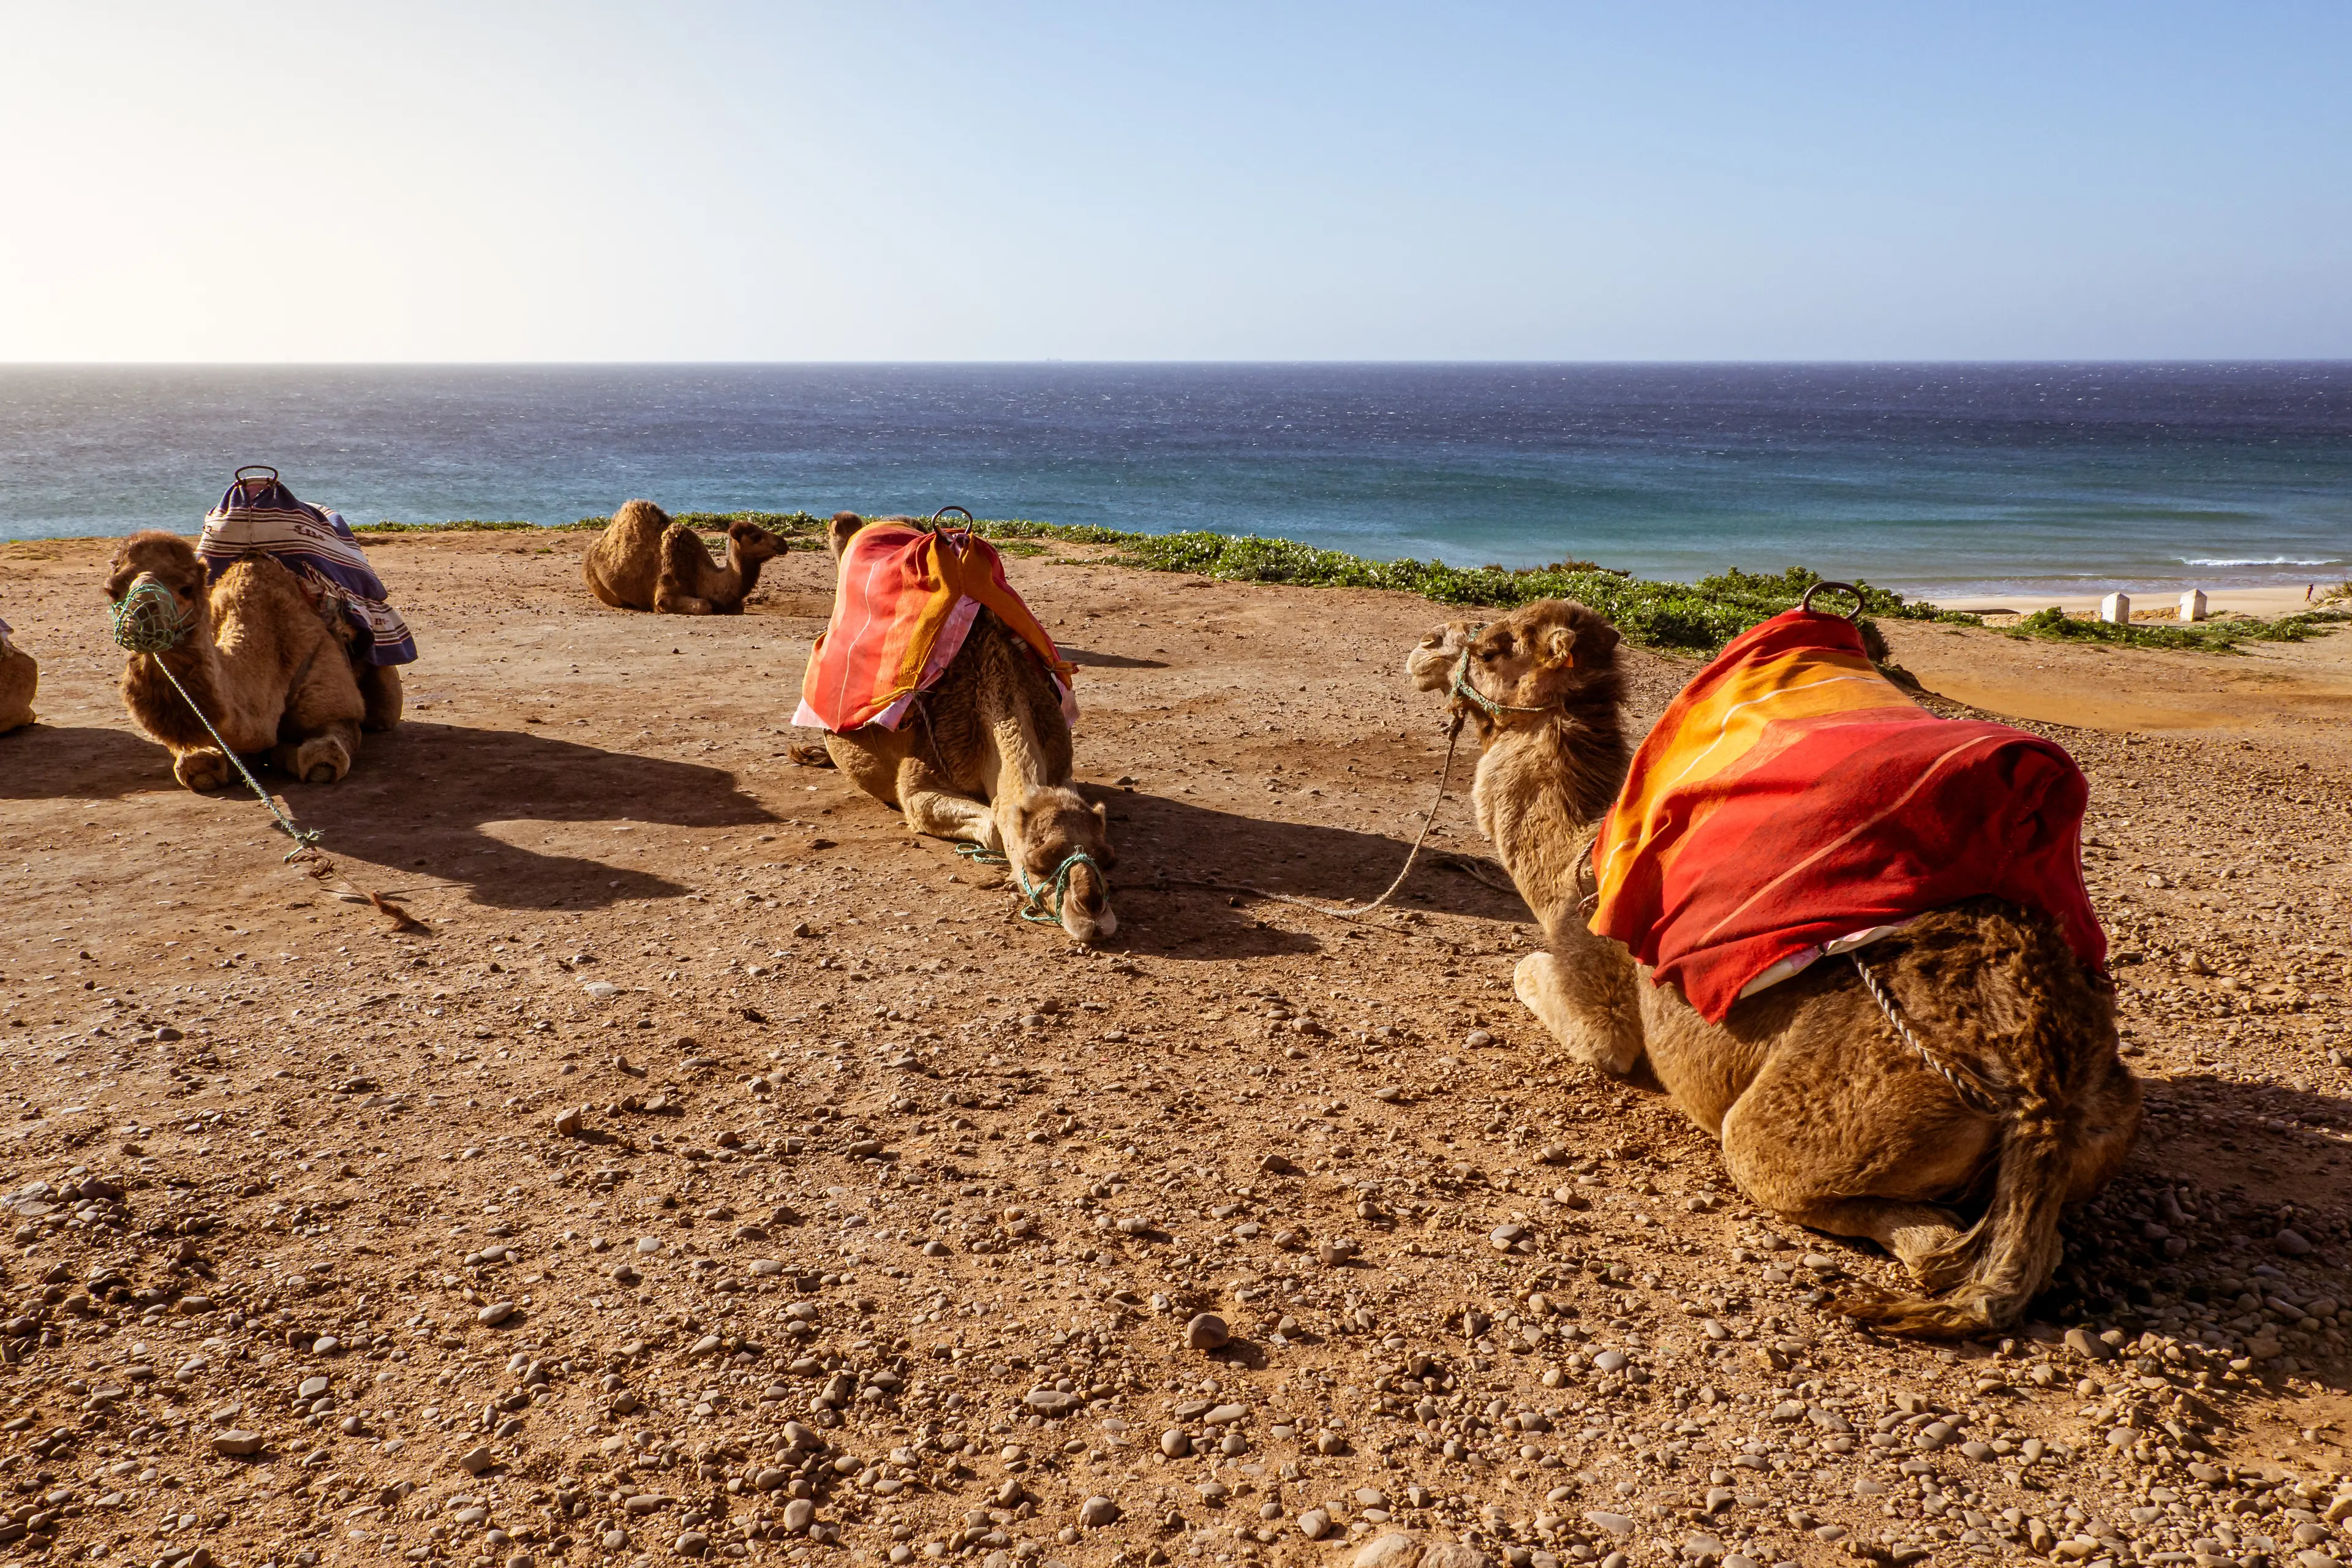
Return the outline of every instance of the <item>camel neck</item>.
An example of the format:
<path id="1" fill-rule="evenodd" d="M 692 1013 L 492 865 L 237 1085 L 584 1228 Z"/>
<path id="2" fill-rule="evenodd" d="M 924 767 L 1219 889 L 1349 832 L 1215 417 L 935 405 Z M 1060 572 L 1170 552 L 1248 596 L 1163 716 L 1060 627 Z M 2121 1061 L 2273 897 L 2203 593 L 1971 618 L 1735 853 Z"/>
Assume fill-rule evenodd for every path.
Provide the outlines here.
<path id="1" fill-rule="evenodd" d="M 729 568 L 738 580 L 740 595 L 747 599 L 755 587 L 764 563 L 760 560 L 745 560 L 737 541 L 730 539 L 728 549 Z"/>

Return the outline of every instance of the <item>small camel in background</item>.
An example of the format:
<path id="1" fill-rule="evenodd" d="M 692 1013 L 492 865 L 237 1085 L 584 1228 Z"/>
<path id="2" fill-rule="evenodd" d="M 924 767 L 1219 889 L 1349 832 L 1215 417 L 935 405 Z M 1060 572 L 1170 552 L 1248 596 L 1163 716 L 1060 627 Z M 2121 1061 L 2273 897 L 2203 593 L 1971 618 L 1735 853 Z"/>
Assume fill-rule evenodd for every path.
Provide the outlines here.
<path id="1" fill-rule="evenodd" d="M 586 552 L 582 564 L 586 584 L 598 599 L 612 607 L 687 615 L 736 615 L 755 588 L 762 564 L 788 551 L 786 540 L 754 523 L 737 520 L 728 529 L 728 563 L 723 569 L 712 560 L 699 534 L 688 524 L 678 522 L 650 500 L 634 500 L 623 504 Z"/>

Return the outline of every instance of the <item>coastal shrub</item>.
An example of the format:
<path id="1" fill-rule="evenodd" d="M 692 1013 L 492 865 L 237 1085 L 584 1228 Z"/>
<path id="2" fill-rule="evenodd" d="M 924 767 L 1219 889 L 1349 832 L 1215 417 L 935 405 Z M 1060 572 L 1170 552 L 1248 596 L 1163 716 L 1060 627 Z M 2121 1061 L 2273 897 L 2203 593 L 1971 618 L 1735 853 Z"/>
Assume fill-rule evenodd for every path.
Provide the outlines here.
<path id="1" fill-rule="evenodd" d="M 2352 621 L 2352 612 L 2324 610 L 2297 614 L 2266 621 L 2258 619 L 2211 621 L 2196 626 L 2126 625 L 2071 616 L 2053 605 L 2026 616 L 2005 631 L 2013 637 L 2166 649 L 2229 653 L 2245 642 L 2298 642 L 2318 634 L 2332 623 Z"/>

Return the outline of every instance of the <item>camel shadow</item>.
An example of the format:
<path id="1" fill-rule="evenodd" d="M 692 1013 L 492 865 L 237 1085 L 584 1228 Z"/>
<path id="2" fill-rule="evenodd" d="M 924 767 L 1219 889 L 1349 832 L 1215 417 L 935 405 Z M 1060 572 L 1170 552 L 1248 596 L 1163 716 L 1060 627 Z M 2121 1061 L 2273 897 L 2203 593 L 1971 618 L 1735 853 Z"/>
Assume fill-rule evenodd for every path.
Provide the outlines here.
<path id="1" fill-rule="evenodd" d="M 618 752 L 519 731 L 407 721 L 389 733 L 366 737 L 358 766 L 338 785 L 304 787 L 273 777 L 304 826 L 323 830 L 322 848 L 340 858 L 383 867 L 394 887 L 422 876 L 462 887 L 476 905 L 512 910 L 587 910 L 633 900 L 684 897 L 695 889 L 667 877 L 582 856 L 529 848 L 484 831 L 487 824 L 565 824 L 618 819 L 671 827 L 744 826 L 777 820 L 725 770 Z"/>
<path id="2" fill-rule="evenodd" d="M 1083 668 L 1160 669 L 1168 668 L 1165 661 L 1091 651 L 1063 646 L 1058 650 L 1070 664 Z"/>
<path id="3" fill-rule="evenodd" d="M 1239 816 L 1166 796 L 1082 786 L 1082 792 L 1106 805 L 1119 860 L 1114 878 L 1123 947 L 1174 959 L 1223 959 L 1316 950 L 1361 929 L 1226 891 L 1181 886 L 1186 880 L 1241 884 L 1330 904 L 1360 904 L 1379 896 L 1403 865 L 1411 841 L 1354 830 Z M 1436 865 L 1427 848 L 1393 907 L 1435 910 L 1496 921 L 1523 921 L 1530 918 L 1519 898 Z M 1294 917 L 1307 933 L 1262 923 L 1280 917 L 1287 926 Z"/>
<path id="4" fill-rule="evenodd" d="M 165 748 L 128 729 L 101 726 L 58 726 L 39 722 L 0 737 L 0 799 L 33 800 L 69 796 L 94 800 L 181 788 L 173 776 L 171 754 Z"/>

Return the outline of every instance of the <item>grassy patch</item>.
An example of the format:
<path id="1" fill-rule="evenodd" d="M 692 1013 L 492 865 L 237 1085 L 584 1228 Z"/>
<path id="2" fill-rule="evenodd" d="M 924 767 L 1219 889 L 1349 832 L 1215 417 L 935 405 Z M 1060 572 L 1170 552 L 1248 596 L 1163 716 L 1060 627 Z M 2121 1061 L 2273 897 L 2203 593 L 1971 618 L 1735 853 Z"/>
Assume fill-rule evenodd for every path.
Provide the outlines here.
<path id="1" fill-rule="evenodd" d="M 400 535 L 404 534 L 472 531 L 545 531 L 541 525 L 525 521 L 460 520 L 436 523 L 409 523 L 387 521 L 373 524 L 351 524 L 354 535 Z"/>
<path id="2" fill-rule="evenodd" d="M 1281 539 L 1196 531 L 1162 534 L 1014 519 L 980 521 L 975 529 L 1010 555 L 1045 554 L 1049 544 L 1109 546 L 1117 563 L 1147 570 L 1188 573 L 1232 582 L 1381 589 L 1415 594 L 1444 605 L 1503 610 L 1545 598 L 1574 598 L 1608 616 L 1629 639 L 1654 647 L 1704 653 L 1798 603 L 1821 574 L 1801 567 L 1764 574 L 1734 569 L 1688 584 L 1647 581 L 1587 562 L 1564 562 L 1534 568 L 1457 567 L 1410 559 L 1377 561 Z M 2352 614 L 2322 610 L 2273 621 L 2216 622 L 2199 628 L 2114 626 L 2072 619 L 2048 609 L 2008 628 L 2011 636 L 2147 647 L 2225 652 L 2243 641 L 2298 641 Z M 736 521 L 752 521 L 806 548 L 821 548 L 827 520 L 806 511 L 674 514 L 700 531 L 720 532 Z M 1864 609 L 1871 617 L 1981 625 L 1979 617 L 1946 611 L 1863 584 Z M 354 531 L 381 533 L 528 528 L 528 523 L 463 521 L 439 524 L 383 523 Z M 565 531 L 600 531 L 609 519 L 589 518 L 562 527 Z"/>
<path id="3" fill-rule="evenodd" d="M 2004 631 L 2012 637 L 2176 650 L 2230 653 L 2247 642 L 2296 642 L 2322 633 L 2332 624 L 2352 621 L 2352 612 L 2331 610 L 2307 612 L 2270 620 L 2250 619 L 2210 622 L 2197 626 L 2126 625 L 2072 617 L 2054 606 L 2033 613 Z"/>

